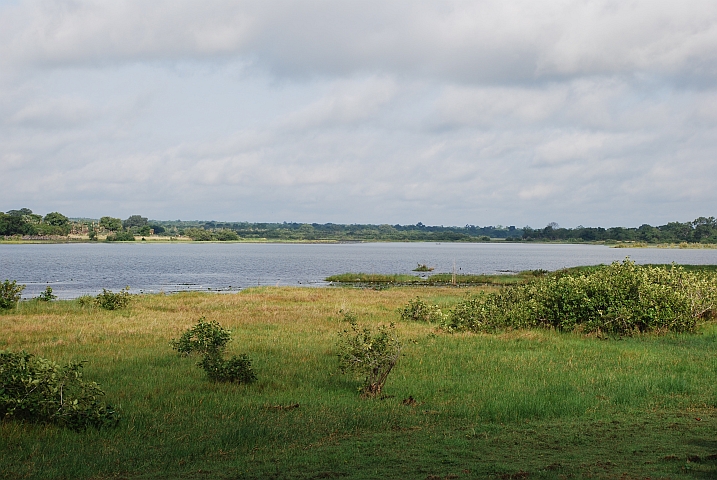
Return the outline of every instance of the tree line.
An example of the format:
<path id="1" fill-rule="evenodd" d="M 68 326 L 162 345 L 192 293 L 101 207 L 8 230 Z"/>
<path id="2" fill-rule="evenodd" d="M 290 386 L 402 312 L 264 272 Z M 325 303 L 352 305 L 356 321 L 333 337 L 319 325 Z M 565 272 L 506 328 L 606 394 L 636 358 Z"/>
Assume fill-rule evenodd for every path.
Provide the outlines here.
<path id="1" fill-rule="evenodd" d="M 554 222 L 541 229 L 534 229 L 529 226 L 518 228 L 514 226 L 429 226 L 419 222 L 414 225 L 307 223 L 287 222 L 275 223 L 225 222 L 210 221 L 150 220 L 140 215 L 133 215 L 126 219 L 105 216 L 98 219 L 71 219 L 58 212 L 51 212 L 44 216 L 36 214 L 27 208 L 5 212 L 0 212 L 0 236 L 66 236 L 72 233 L 88 236 L 89 240 L 97 240 L 101 234 L 108 241 L 132 241 L 137 236 L 155 235 L 177 237 L 186 237 L 198 241 L 264 240 L 289 241 L 398 241 L 477 242 L 499 239 L 507 241 L 621 242 L 668 243 L 708 243 L 717 244 L 717 220 L 713 217 L 700 217 L 690 222 L 673 222 L 659 226 L 644 224 L 639 227 L 590 227 L 562 228 Z"/>
<path id="2" fill-rule="evenodd" d="M 522 235 L 523 240 L 532 241 L 586 241 L 619 242 L 670 243 L 704 243 L 717 244 L 717 220 L 713 217 L 700 217 L 690 222 L 673 222 L 657 227 L 646 224 L 634 228 L 622 227 L 603 228 L 599 227 L 591 227 L 561 228 L 556 224 L 552 223 L 541 229 L 523 228 Z"/>

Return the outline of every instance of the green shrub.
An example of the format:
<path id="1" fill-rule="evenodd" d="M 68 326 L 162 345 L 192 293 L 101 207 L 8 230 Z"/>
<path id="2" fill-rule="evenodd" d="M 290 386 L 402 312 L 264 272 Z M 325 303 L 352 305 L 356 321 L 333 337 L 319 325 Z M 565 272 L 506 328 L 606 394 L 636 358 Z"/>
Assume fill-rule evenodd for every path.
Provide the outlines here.
<path id="1" fill-rule="evenodd" d="M 115 310 L 128 307 L 130 302 L 131 296 L 129 292 L 129 285 L 123 289 L 115 293 L 109 290 L 103 288 L 103 291 L 95 297 L 95 302 L 97 306 L 107 310 Z"/>
<path id="2" fill-rule="evenodd" d="M 106 241 L 110 242 L 117 241 L 135 241 L 135 237 L 131 232 L 125 231 L 119 231 L 112 234 L 107 235 Z"/>
<path id="3" fill-rule="evenodd" d="M 402 320 L 407 321 L 415 321 L 433 323 L 440 323 L 444 318 L 442 311 L 438 305 L 430 305 L 417 297 L 409 302 L 407 305 L 399 310 L 400 315 Z"/>
<path id="4" fill-rule="evenodd" d="M 526 284 L 503 289 L 497 292 L 470 297 L 457 305 L 442 324 L 449 331 L 469 330 L 476 331 L 492 331 L 509 328 L 528 328 L 543 327 L 566 331 L 596 332 L 623 335 L 629 335 L 639 332 L 693 332 L 698 320 L 712 316 L 717 312 L 717 283 L 713 274 L 701 272 L 688 272 L 675 264 L 668 268 L 640 266 L 626 259 L 601 268 L 573 271 L 562 271 L 536 279 Z"/>
<path id="5" fill-rule="evenodd" d="M 196 364 L 206 371 L 208 377 L 213 381 L 226 382 L 250 383 L 256 380 L 256 376 L 251 367 L 251 361 L 247 355 L 234 356 L 227 360 L 223 358 L 226 346 L 231 340 L 231 331 L 223 328 L 217 321 L 206 321 L 205 317 L 201 317 L 196 325 L 182 334 L 179 339 L 172 340 L 170 344 L 180 355 L 185 356 L 198 353 L 203 359 Z"/>
<path id="6" fill-rule="evenodd" d="M 11 283 L 9 280 L 6 280 L 0 284 L 0 309 L 10 309 L 16 306 L 21 298 L 21 292 L 25 289 L 25 285 L 17 285 L 17 283 L 14 279 Z"/>
<path id="7" fill-rule="evenodd" d="M 40 301 L 44 301 L 48 302 L 57 299 L 57 296 L 52 293 L 53 289 L 49 286 L 47 286 L 45 290 L 46 291 L 41 292 L 37 298 Z"/>
<path id="8" fill-rule="evenodd" d="M 359 327 L 355 315 L 347 313 L 343 316 L 349 323 L 350 327 L 340 332 L 337 344 L 340 373 L 352 373 L 359 377 L 363 377 L 363 383 L 360 389 L 363 397 L 374 397 L 380 395 L 388 376 L 399 359 L 401 348 L 401 344 L 396 334 L 394 323 L 388 326 L 380 325 L 374 334 L 369 327 Z"/>
<path id="9" fill-rule="evenodd" d="M 71 362 L 63 367 L 50 360 L 34 356 L 23 351 L 16 353 L 0 349 L 0 418 L 25 420 L 33 422 L 52 423 L 79 430 L 91 426 L 98 427 L 115 425 L 119 419 L 119 413 L 108 405 L 101 403 L 100 398 L 105 395 L 97 383 L 83 381 L 81 369 L 84 362 Z"/>

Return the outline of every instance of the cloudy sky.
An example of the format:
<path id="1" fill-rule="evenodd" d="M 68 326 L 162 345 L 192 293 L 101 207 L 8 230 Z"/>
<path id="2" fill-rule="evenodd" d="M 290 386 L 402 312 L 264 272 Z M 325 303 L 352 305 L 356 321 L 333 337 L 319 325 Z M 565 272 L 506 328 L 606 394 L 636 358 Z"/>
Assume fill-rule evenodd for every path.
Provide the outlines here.
<path id="1" fill-rule="evenodd" d="M 640 226 L 717 215 L 717 2 L 644 0 L 298 1 L 246 1 L 0 0 L 0 210 L 27 207 L 40 214 L 56 210 L 73 217 L 144 215 L 154 219 L 414 224 L 543 226 L 552 221 L 564 226 Z"/>

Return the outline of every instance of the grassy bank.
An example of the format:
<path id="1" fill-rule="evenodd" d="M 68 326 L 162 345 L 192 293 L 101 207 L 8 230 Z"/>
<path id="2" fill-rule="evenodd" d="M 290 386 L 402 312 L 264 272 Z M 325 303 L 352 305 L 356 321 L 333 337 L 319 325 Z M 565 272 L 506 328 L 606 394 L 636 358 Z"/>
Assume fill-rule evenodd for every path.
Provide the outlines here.
<path id="1" fill-rule="evenodd" d="M 425 276 L 406 274 L 382 274 L 348 273 L 340 274 L 327 277 L 325 281 L 341 284 L 360 286 L 382 285 L 401 286 L 437 286 L 458 285 L 463 286 L 514 285 L 530 280 L 543 273 L 543 271 L 526 271 L 515 274 L 481 275 L 465 274 L 437 273 Z"/>
<path id="2" fill-rule="evenodd" d="M 0 314 L 0 348 L 22 349 L 57 360 L 86 359 L 85 377 L 102 383 L 108 402 L 120 406 L 124 417 L 116 429 L 80 432 L 5 421 L 0 424 L 0 478 L 647 478 L 714 478 L 717 473 L 717 354 L 717 328 L 712 324 L 701 325 L 698 334 L 606 340 L 548 331 L 511 332 L 499 335 L 443 334 L 429 324 L 401 323 L 396 309 L 417 295 L 446 309 L 480 286 L 462 289 L 403 287 L 379 291 L 352 289 L 256 288 L 229 295 L 195 293 L 138 296 L 128 310 L 107 311 L 81 306 L 75 301 L 21 303 L 17 310 Z M 356 381 L 336 373 L 335 343 L 345 310 L 355 312 L 364 323 L 395 322 L 404 344 L 403 354 L 385 386 L 386 399 L 359 399 Z M 260 380 L 250 385 L 213 384 L 207 380 L 192 358 L 178 358 L 168 344 L 202 315 L 234 330 L 228 354 L 247 353 Z"/>

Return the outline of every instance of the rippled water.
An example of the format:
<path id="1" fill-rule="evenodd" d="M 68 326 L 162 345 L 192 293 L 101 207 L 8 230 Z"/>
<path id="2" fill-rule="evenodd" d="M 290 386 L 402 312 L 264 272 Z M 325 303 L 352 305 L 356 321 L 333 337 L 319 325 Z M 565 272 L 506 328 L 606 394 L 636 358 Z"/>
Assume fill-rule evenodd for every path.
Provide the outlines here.
<path id="1" fill-rule="evenodd" d="M 104 288 L 117 290 L 129 285 L 132 292 L 233 291 L 255 285 L 296 285 L 323 286 L 328 275 L 349 272 L 382 273 L 409 273 L 419 262 L 435 267 L 434 273 L 451 271 L 454 263 L 461 273 L 492 273 L 539 269 L 554 270 L 571 266 L 601 264 L 623 259 L 627 256 L 638 263 L 717 264 L 717 250 L 643 249 L 617 249 L 593 245 L 568 245 L 493 243 L 482 244 L 429 243 L 286 244 L 197 243 L 175 244 L 66 244 L 0 245 L 0 280 L 12 279 L 26 285 L 25 298 L 35 297 L 49 284 L 60 298 L 75 298 L 84 294 L 94 295 Z"/>

